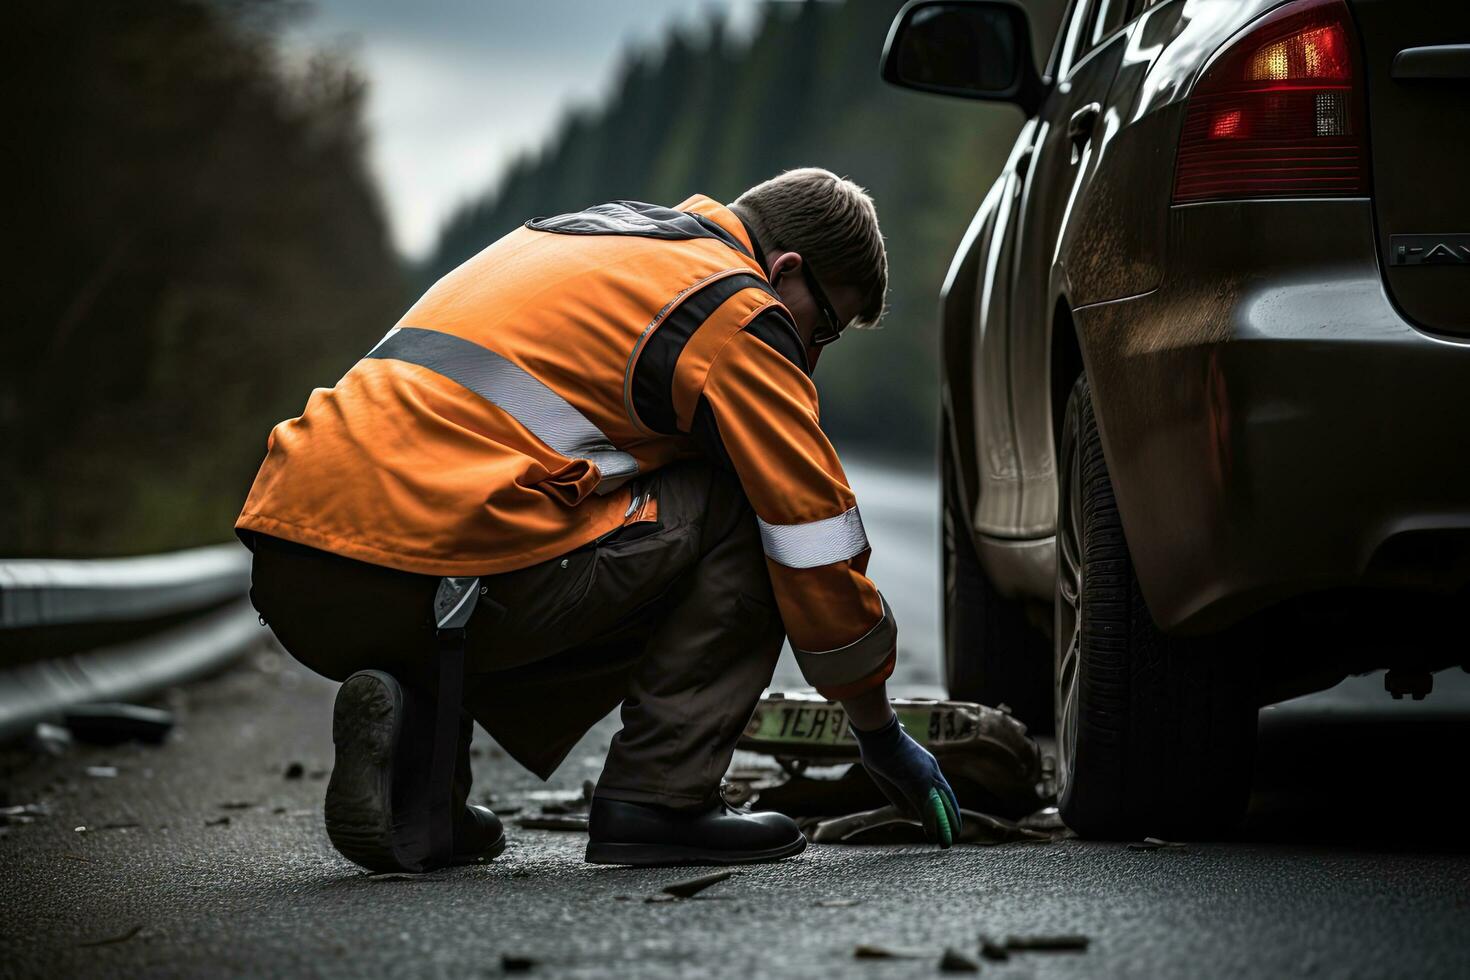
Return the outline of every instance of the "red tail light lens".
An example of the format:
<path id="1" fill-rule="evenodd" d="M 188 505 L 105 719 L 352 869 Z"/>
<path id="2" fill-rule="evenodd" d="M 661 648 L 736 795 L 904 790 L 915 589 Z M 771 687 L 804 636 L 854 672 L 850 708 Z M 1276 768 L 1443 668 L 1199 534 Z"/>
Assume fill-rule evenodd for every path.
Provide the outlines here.
<path id="1" fill-rule="evenodd" d="M 1368 194 L 1367 154 L 1362 77 L 1350 15 L 1343 0 L 1298 0 L 1273 10 L 1222 49 L 1204 71 L 1190 95 L 1177 161 L 1174 199 L 1176 203 L 1242 198 L 1356 196 Z"/>

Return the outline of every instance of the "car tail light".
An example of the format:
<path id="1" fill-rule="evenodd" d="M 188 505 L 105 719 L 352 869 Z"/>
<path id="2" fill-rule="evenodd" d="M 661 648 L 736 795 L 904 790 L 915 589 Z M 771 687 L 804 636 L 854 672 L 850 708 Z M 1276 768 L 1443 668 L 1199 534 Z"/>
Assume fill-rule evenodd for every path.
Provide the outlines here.
<path id="1" fill-rule="evenodd" d="M 1241 198 L 1359 196 L 1368 194 L 1367 153 L 1362 73 L 1353 26 L 1344 0 L 1300 0 L 1278 7 L 1225 45 L 1206 67 L 1190 95 L 1177 159 L 1174 198 L 1175 203 Z"/>

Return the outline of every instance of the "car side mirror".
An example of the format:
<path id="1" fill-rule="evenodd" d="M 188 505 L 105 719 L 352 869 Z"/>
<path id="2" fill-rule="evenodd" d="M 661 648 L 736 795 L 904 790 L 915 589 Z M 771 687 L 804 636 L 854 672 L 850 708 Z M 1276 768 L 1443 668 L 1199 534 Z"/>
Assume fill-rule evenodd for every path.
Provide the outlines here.
<path id="1" fill-rule="evenodd" d="M 882 77 L 891 84 L 922 91 L 973 99 L 1014 102 L 1030 116 L 1039 106 L 1045 91 L 1031 55 L 1029 24 L 1024 8 L 1006 0 L 910 0 L 897 15 L 886 41 L 882 62 Z"/>

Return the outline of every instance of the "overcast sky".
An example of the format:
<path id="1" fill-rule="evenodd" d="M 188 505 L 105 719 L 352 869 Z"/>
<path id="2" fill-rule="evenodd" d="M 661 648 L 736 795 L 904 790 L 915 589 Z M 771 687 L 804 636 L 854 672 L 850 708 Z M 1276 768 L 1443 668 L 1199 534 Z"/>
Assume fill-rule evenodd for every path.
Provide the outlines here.
<path id="1" fill-rule="evenodd" d="M 751 25 L 761 0 L 418 0 L 315 0 L 313 12 L 293 25 L 286 38 L 293 49 L 316 44 L 346 45 L 371 83 L 367 116 L 372 132 L 371 164 L 381 186 L 397 246 L 404 254 L 419 259 L 431 248 L 440 224 L 457 204 L 484 191 L 520 151 L 538 146 L 548 137 L 566 106 L 601 101 L 623 54 L 630 45 L 652 45 L 673 23 L 700 24 L 713 12 L 724 12 L 737 34 Z"/>

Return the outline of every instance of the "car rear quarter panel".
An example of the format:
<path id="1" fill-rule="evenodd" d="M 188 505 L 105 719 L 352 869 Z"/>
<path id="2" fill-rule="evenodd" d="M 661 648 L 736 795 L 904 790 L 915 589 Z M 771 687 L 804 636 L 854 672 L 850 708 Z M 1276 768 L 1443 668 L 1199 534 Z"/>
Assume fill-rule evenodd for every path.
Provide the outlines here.
<path id="1" fill-rule="evenodd" d="M 1404 321 L 1390 303 L 1377 267 L 1370 201 L 1348 200 L 1226 202 L 1179 207 L 1171 213 L 1170 273 L 1156 291 L 1075 311 L 1095 400 L 1107 409 L 1102 437 L 1128 544 L 1148 607 L 1161 628 L 1193 633 L 1219 629 L 1282 598 L 1333 587 L 1364 586 L 1451 592 L 1466 586 L 1464 570 L 1450 561 L 1470 522 L 1470 434 L 1464 411 L 1470 343 L 1434 338 Z"/>

